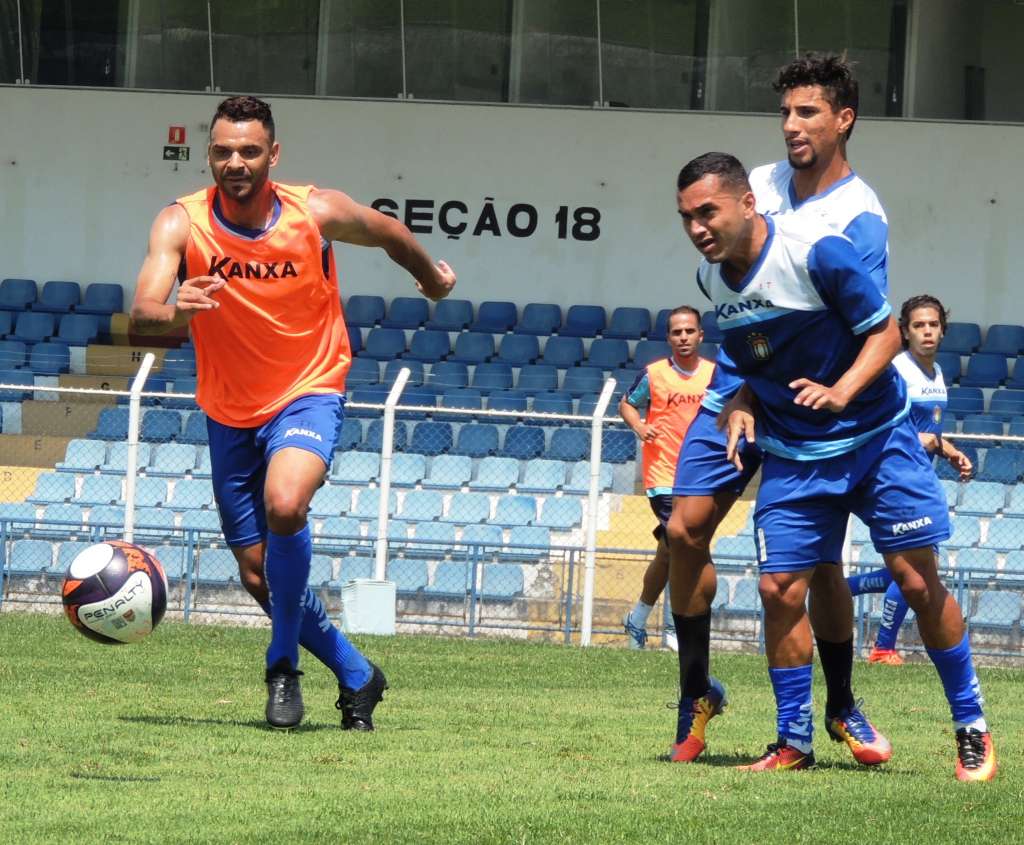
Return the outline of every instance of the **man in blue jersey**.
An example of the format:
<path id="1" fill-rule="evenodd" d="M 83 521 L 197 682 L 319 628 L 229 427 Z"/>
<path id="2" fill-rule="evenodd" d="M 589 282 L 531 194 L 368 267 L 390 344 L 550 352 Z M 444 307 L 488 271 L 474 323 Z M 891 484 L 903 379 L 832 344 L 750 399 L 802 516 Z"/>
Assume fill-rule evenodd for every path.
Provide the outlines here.
<path id="1" fill-rule="evenodd" d="M 943 683 L 956 729 L 958 780 L 982 781 L 995 777 L 996 759 L 960 609 L 937 575 L 935 546 L 950 536 L 945 497 L 909 418 L 906 386 L 890 362 L 900 348 L 900 334 L 888 304 L 848 238 L 801 215 L 759 215 L 746 172 L 733 156 L 711 152 L 689 162 L 679 173 L 677 202 L 686 234 L 703 257 L 697 281 L 714 304 L 725 350 L 744 382 L 727 409 L 727 457 L 742 471 L 741 439 L 758 442 L 765 454 L 755 516 L 761 596 L 765 611 L 765 643 L 777 706 L 777 741 L 748 771 L 793 770 L 814 766 L 811 691 L 813 642 L 805 601 L 818 564 L 839 559 L 849 513 L 854 513 L 870 527 L 872 540 L 917 616 L 920 633 Z"/>
<path id="2" fill-rule="evenodd" d="M 710 609 L 717 582 L 708 547 L 716 529 L 744 489 L 760 463 L 759 449 L 746 444 L 740 472 L 725 459 L 726 440 L 715 419 L 742 382 L 723 348 L 718 354 L 716 372 L 680 455 L 673 512 L 667 528 L 671 554 L 671 588 L 673 619 L 678 638 L 681 688 L 676 737 L 669 759 L 689 763 L 705 749 L 705 725 L 720 709 L 725 690 L 709 673 Z M 795 214 L 824 224 L 848 236 L 883 296 L 887 291 L 888 230 L 886 216 L 874 191 L 852 171 L 845 151 L 857 117 L 858 85 L 848 65 L 838 57 L 810 55 L 781 68 L 774 86 L 781 96 L 782 127 L 788 159 L 754 169 L 750 178 L 760 213 Z M 856 703 L 852 690 L 853 644 L 853 601 L 839 565 L 817 568 L 811 590 L 811 621 L 827 686 L 825 714 L 829 736 L 845 743 L 859 762 L 870 765 L 887 761 L 893 750 Z"/>

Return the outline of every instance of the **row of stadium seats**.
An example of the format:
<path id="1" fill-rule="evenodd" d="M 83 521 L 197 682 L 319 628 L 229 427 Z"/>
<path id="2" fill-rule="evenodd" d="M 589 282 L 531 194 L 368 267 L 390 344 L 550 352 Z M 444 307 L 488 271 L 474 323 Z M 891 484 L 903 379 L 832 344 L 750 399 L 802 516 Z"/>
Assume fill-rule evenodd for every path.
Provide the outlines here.
<path id="1" fill-rule="evenodd" d="M 1024 352 L 1024 326 L 1012 324 L 993 324 L 987 328 L 983 342 L 980 324 L 965 322 L 950 322 L 940 345 L 940 352 L 967 355 L 978 352 L 1009 357 L 1016 357 Z"/>
<path id="2" fill-rule="evenodd" d="M 1024 357 L 1016 357 L 1011 374 L 1010 359 L 1001 355 L 983 352 L 970 353 L 966 367 L 962 366 L 961 358 L 957 353 L 939 352 L 936 359 L 943 373 L 944 380 L 947 385 L 958 385 L 962 387 L 991 388 L 1006 387 L 1017 390 L 1024 389 Z"/>
<path id="3" fill-rule="evenodd" d="M 29 311 L 61 314 L 73 311 L 80 314 L 95 314 L 110 315 L 124 310 L 124 292 L 121 284 L 101 283 L 87 285 L 83 296 L 80 283 L 72 281 L 49 281 L 44 283 L 41 292 L 35 281 L 30 279 L 7 278 L 0 281 L 0 311 L 16 312 Z"/>

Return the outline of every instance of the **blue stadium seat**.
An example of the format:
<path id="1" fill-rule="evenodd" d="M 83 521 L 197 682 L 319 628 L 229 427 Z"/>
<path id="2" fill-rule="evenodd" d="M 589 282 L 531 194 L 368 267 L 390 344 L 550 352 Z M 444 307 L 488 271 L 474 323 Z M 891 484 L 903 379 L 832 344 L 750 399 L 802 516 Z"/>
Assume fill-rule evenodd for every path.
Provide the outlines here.
<path id="1" fill-rule="evenodd" d="M 535 524 L 557 531 L 570 531 L 582 525 L 582 504 L 580 499 L 575 497 L 547 497 L 542 505 L 540 517 Z"/>
<path id="2" fill-rule="evenodd" d="M 558 305 L 547 303 L 529 303 L 524 308 L 521 318 L 514 327 L 514 332 L 518 334 L 531 334 L 541 336 L 553 335 L 561 326 L 561 311 Z"/>
<path id="3" fill-rule="evenodd" d="M 974 613 L 968 620 L 969 628 L 985 628 L 1009 631 L 1017 627 L 1021 617 L 1022 605 L 1022 597 L 1019 592 L 1008 590 L 985 590 L 979 595 L 977 605 Z"/>
<path id="4" fill-rule="evenodd" d="M 583 396 L 578 400 L 576 413 L 580 416 L 584 416 L 588 418 L 586 421 L 580 421 L 580 425 L 590 425 L 590 420 L 593 416 L 596 410 L 599 399 L 599 394 L 595 393 L 591 393 Z M 618 402 L 614 398 L 607 407 L 605 413 L 605 419 L 613 419 L 617 418 L 617 408 Z"/>
<path id="5" fill-rule="evenodd" d="M 491 334 L 503 334 L 511 330 L 518 320 L 518 309 L 514 303 L 505 301 L 484 301 L 478 306 L 476 319 L 469 327 L 470 332 L 479 332 Z"/>
<path id="6" fill-rule="evenodd" d="M 979 414 L 984 412 L 984 398 L 981 389 L 976 387 L 950 387 L 947 392 L 948 397 L 947 414 L 960 418 L 970 414 Z"/>
<path id="7" fill-rule="evenodd" d="M 561 428 L 553 431 L 545 457 L 570 462 L 582 461 L 588 457 L 590 449 L 590 433 L 580 428 Z"/>
<path id="8" fill-rule="evenodd" d="M 475 491 L 506 492 L 517 483 L 519 475 L 519 463 L 516 459 L 494 456 L 489 456 L 481 459 L 477 467 L 477 473 L 475 478 L 469 482 L 469 489 Z"/>
<path id="9" fill-rule="evenodd" d="M 748 576 L 737 579 L 733 589 L 732 597 L 723 609 L 727 612 L 744 615 L 755 615 L 759 613 L 760 605 L 758 586 L 758 582 L 756 578 Z"/>
<path id="10" fill-rule="evenodd" d="M 5 278 L 0 284 L 0 310 L 19 312 L 25 311 L 36 301 L 38 293 L 35 280 L 16 278 Z"/>
<path id="11" fill-rule="evenodd" d="M 577 337 L 568 337 L 556 336 L 550 338 L 546 341 L 540 363 L 554 366 L 560 369 L 566 369 L 580 363 L 585 355 L 582 340 Z"/>
<path id="12" fill-rule="evenodd" d="M 54 547 L 51 542 L 44 540 L 21 539 L 16 541 L 12 544 L 9 562 L 9 571 L 13 573 L 43 573 L 51 569 L 53 565 Z"/>
<path id="13" fill-rule="evenodd" d="M 442 360 L 452 352 L 448 332 L 436 330 L 424 329 L 413 333 L 408 352 L 404 356 L 406 360 L 412 360 L 424 363 L 435 363 Z"/>
<path id="14" fill-rule="evenodd" d="M 945 546 L 953 549 L 964 548 L 977 545 L 980 539 L 980 523 L 977 517 L 957 515 L 951 522 L 952 534 L 950 539 L 946 541 Z"/>
<path id="15" fill-rule="evenodd" d="M 400 356 L 406 351 L 404 331 L 399 328 L 372 328 L 367 337 L 365 347 L 360 356 L 382 361 L 390 361 Z"/>
<path id="16" fill-rule="evenodd" d="M 440 407 L 449 409 L 480 410 L 484 407 L 481 391 L 473 389 L 454 389 L 445 391 L 440 398 Z M 459 422 L 468 422 L 475 418 L 471 414 L 447 414 L 439 412 L 435 415 L 435 419 Z"/>
<path id="17" fill-rule="evenodd" d="M 997 574 L 997 579 L 1004 580 L 1024 581 L 1024 551 L 1011 551 L 1006 554 L 1003 567 Z"/>
<path id="18" fill-rule="evenodd" d="M 558 384 L 558 369 L 552 364 L 530 364 L 522 367 L 519 372 L 516 385 L 517 389 L 528 393 L 535 394 L 540 392 L 557 390 Z"/>
<path id="19" fill-rule="evenodd" d="M 652 331 L 648 335 L 648 339 L 654 341 L 666 341 L 667 337 L 667 329 L 668 319 L 672 309 L 668 308 L 663 308 L 657 313 Z"/>
<path id="20" fill-rule="evenodd" d="M 11 370 L 20 368 L 24 366 L 28 357 L 28 346 L 22 341 L 0 340 L 0 370 Z M 10 322 L 10 312 L 0 312 L 0 324 L 6 318 Z M 10 325 L 5 332 L 2 325 L 0 325 L 0 335 L 6 334 L 10 329 Z"/>
<path id="21" fill-rule="evenodd" d="M 719 329 L 717 321 L 717 316 L 714 310 L 710 310 L 703 313 L 701 317 L 701 325 L 704 335 L 704 341 L 708 343 L 720 344 L 724 338 L 723 332 Z"/>
<path id="22" fill-rule="evenodd" d="M 120 476 L 112 475 L 89 475 L 84 478 L 80 492 L 74 497 L 73 502 L 83 505 L 107 505 L 116 503 L 122 499 L 122 480 Z"/>
<path id="23" fill-rule="evenodd" d="M 1024 527 L 1018 519 L 991 519 L 988 524 L 985 540 L 981 542 L 980 547 L 1005 552 L 1020 550 L 1024 544 Z"/>
<path id="24" fill-rule="evenodd" d="M 91 543 L 84 541 L 67 541 L 60 544 L 57 551 L 57 557 L 54 569 L 59 572 L 66 572 L 77 555 L 86 549 L 90 547 Z M 165 566 L 165 573 L 168 568 Z"/>
<path id="25" fill-rule="evenodd" d="M 0 520 L 24 527 L 30 527 L 35 524 L 37 507 L 33 504 L 28 502 L 0 502 Z"/>
<path id="26" fill-rule="evenodd" d="M 535 498 L 531 496 L 509 494 L 499 497 L 493 521 L 496 524 L 508 527 L 519 525 L 527 525 L 533 523 L 537 517 L 537 504 Z"/>
<path id="27" fill-rule="evenodd" d="M 429 472 L 423 482 L 423 488 L 444 489 L 457 489 L 468 483 L 471 477 L 472 467 L 472 461 L 470 457 L 460 454 L 453 454 L 449 455 L 439 455 L 432 460 Z M 462 435 L 463 428 L 460 432 L 460 441 Z"/>
<path id="28" fill-rule="evenodd" d="M 447 332 L 462 332 L 473 320 L 473 305 L 467 300 L 446 298 L 436 303 L 434 314 L 425 324 L 425 328 L 435 330 Z"/>
<path id="29" fill-rule="evenodd" d="M 125 520 L 125 510 L 123 505 L 103 505 L 92 507 L 89 514 L 88 520 L 90 527 L 95 527 L 99 526 L 108 529 L 119 528 L 123 527 Z"/>
<path id="30" fill-rule="evenodd" d="M 459 431 L 457 443 L 451 451 L 453 455 L 480 458 L 496 454 L 498 450 L 499 435 L 496 425 L 486 423 L 482 424 L 470 423 L 462 426 Z"/>
<path id="31" fill-rule="evenodd" d="M 987 581 L 996 571 L 998 567 L 998 554 L 995 550 L 988 548 L 965 548 L 957 551 L 956 558 L 956 569 L 968 575 L 970 581 L 974 582 L 981 581 Z"/>
<path id="32" fill-rule="evenodd" d="M 178 394 L 191 394 L 192 398 L 187 397 L 177 398 L 163 398 L 161 401 L 162 406 L 166 408 L 173 408 L 183 410 L 192 410 L 198 407 L 195 401 L 194 397 L 197 387 L 197 381 L 195 377 L 181 376 L 177 376 L 173 381 L 173 389 L 169 391 Z M 147 385 L 151 382 L 147 379 Z"/>
<path id="33" fill-rule="evenodd" d="M 434 364 L 424 382 L 439 390 L 446 390 L 464 388 L 468 387 L 469 381 L 468 367 L 465 363 L 450 361 L 441 361 Z"/>
<path id="34" fill-rule="evenodd" d="M 716 561 L 720 559 L 738 561 L 744 564 L 751 564 L 758 559 L 752 536 L 738 535 L 736 536 L 723 536 L 718 538 L 714 545 L 712 556 Z"/>
<path id="35" fill-rule="evenodd" d="M 211 481 L 204 479 L 183 478 L 176 480 L 166 505 L 174 510 L 207 509 L 214 507 L 214 496 Z"/>
<path id="36" fill-rule="evenodd" d="M 429 318 L 429 309 L 427 300 L 421 297 L 396 297 L 391 302 L 385 317 L 381 320 L 380 325 L 385 328 L 414 330 L 420 328 Z"/>
<path id="37" fill-rule="evenodd" d="M 944 381 L 948 387 L 959 381 L 962 374 L 961 358 L 959 354 L 952 352 L 937 352 L 935 360 L 943 374 Z"/>
<path id="38" fill-rule="evenodd" d="M 463 597 L 471 590 L 470 577 L 472 569 L 467 562 L 444 561 L 439 563 L 435 571 L 433 581 L 425 587 L 425 592 L 430 595 Z M 452 538 L 454 542 L 454 532 Z"/>
<path id="39" fill-rule="evenodd" d="M 168 539 L 176 532 L 174 512 L 163 507 L 140 507 L 135 510 L 135 541 L 145 543 Z"/>
<path id="40" fill-rule="evenodd" d="M 603 307 L 596 305 L 573 305 L 567 310 L 565 322 L 558 331 L 561 336 L 587 338 L 593 338 L 602 333 L 606 325 L 606 313 Z"/>
<path id="41" fill-rule="evenodd" d="M 637 451 L 637 438 L 630 429 L 614 429 L 604 428 L 602 432 L 602 460 L 612 463 L 625 463 L 635 459 Z"/>
<path id="42" fill-rule="evenodd" d="M 620 368 L 611 373 L 611 378 L 615 380 L 616 384 L 613 393 L 614 400 L 612 404 L 613 409 L 619 398 L 630 389 L 631 389 L 642 375 L 642 370 L 630 368 Z"/>
<path id="43" fill-rule="evenodd" d="M 358 356 L 364 348 L 362 330 L 358 327 L 346 324 L 346 329 L 348 336 L 351 356 Z"/>
<path id="44" fill-rule="evenodd" d="M 497 360 L 501 361 L 513 367 L 518 367 L 536 362 L 540 355 L 540 345 L 536 335 L 524 335 L 510 334 L 503 337 L 500 342 Z"/>
<path id="45" fill-rule="evenodd" d="M 381 413 L 378 409 L 354 407 L 359 404 L 374 405 L 383 405 L 387 398 L 390 389 L 383 385 L 366 385 L 353 388 L 349 394 L 349 401 L 346 405 L 345 412 L 346 416 L 379 419 Z"/>
<path id="46" fill-rule="evenodd" d="M 565 493 L 588 494 L 590 487 L 590 462 L 585 460 L 573 463 L 569 480 L 564 487 Z M 598 473 L 598 488 L 600 492 L 611 490 L 613 482 L 613 467 L 608 463 L 602 461 Z"/>
<path id="47" fill-rule="evenodd" d="M 641 369 L 645 367 L 651 362 L 671 356 L 671 351 L 667 343 L 662 340 L 645 340 L 638 342 L 634 352 L 633 363 L 636 368 Z"/>
<path id="48" fill-rule="evenodd" d="M 335 448 L 335 452 L 342 452 L 354 450 L 362 442 L 363 436 L 363 430 L 361 421 L 354 419 L 344 418 Z"/>
<path id="49" fill-rule="evenodd" d="M 1002 436 L 1004 433 L 1004 427 L 1003 423 L 1000 419 L 987 415 L 970 415 L 964 418 L 961 430 L 963 434 Z"/>
<path id="50" fill-rule="evenodd" d="M 407 382 L 406 392 L 412 387 L 423 385 L 425 376 L 423 363 L 417 360 L 403 359 L 394 359 L 387 362 L 385 366 L 381 383 L 389 387 L 394 385 L 401 370 L 407 368 L 410 372 Z M 399 404 L 406 404 L 404 392 Z"/>
<path id="51" fill-rule="evenodd" d="M 345 322 L 351 326 L 367 328 L 372 328 L 385 317 L 385 302 L 383 297 L 374 295 L 354 295 L 349 297 L 344 306 L 344 312 Z"/>
<path id="52" fill-rule="evenodd" d="M 181 377 L 194 377 L 196 373 L 195 353 L 193 349 L 186 348 L 169 349 L 164 358 L 160 373 L 166 378 L 172 380 Z"/>
<path id="53" fill-rule="evenodd" d="M 55 320 L 54 315 L 48 313 L 30 312 L 25 312 L 18 314 L 13 333 L 9 334 L 7 339 L 21 341 L 27 344 L 33 344 L 41 342 L 51 337 L 55 331 Z"/>
<path id="54" fill-rule="evenodd" d="M 404 547 L 408 538 L 409 530 L 409 523 L 404 520 L 389 518 L 387 525 L 386 536 L 392 553 L 397 553 L 399 546 Z M 379 533 L 379 523 L 378 519 L 371 519 L 368 524 L 367 537 L 376 541 Z"/>
<path id="55" fill-rule="evenodd" d="M 84 472 L 92 472 L 99 468 L 106 460 L 106 443 L 102 441 L 79 438 L 71 439 L 66 448 L 64 460 L 56 463 L 55 468 L 61 471 Z"/>
<path id="56" fill-rule="evenodd" d="M 1009 423 L 1007 434 L 1012 437 L 1024 437 L 1024 418 L 1020 417 L 1016 417 Z M 1014 442 L 1006 445 L 1008 445 L 1014 448 L 1024 448 L 1024 443 L 1020 442 Z"/>
<path id="57" fill-rule="evenodd" d="M 387 578 L 395 583 L 398 594 L 414 594 L 424 589 L 428 582 L 428 569 L 427 562 L 423 560 L 400 558 L 389 560 L 387 567 Z"/>
<path id="58" fill-rule="evenodd" d="M 459 495 L 452 496 L 448 513 L 443 515 L 439 521 L 466 525 L 484 522 L 489 519 L 491 506 L 489 495 L 481 493 L 467 493 Z"/>
<path id="59" fill-rule="evenodd" d="M 543 453 L 545 445 L 545 432 L 543 427 L 535 425 L 512 425 L 506 430 L 503 445 L 499 455 L 522 460 L 530 460 L 538 457 Z"/>
<path id="60" fill-rule="evenodd" d="M 426 458 L 422 455 L 410 453 L 398 453 L 393 456 L 391 468 L 391 485 L 398 487 L 414 487 L 422 481 L 426 473 Z"/>
<path id="61" fill-rule="evenodd" d="M 329 477 L 332 483 L 336 483 L 363 486 L 377 480 L 379 473 L 380 460 L 378 452 L 352 451 L 335 453 Z"/>
<path id="62" fill-rule="evenodd" d="M 322 520 L 317 536 L 341 539 L 352 539 L 361 538 L 360 521 L 354 517 L 346 516 L 329 516 Z"/>
<path id="63" fill-rule="evenodd" d="M 208 427 L 206 414 L 201 411 L 194 411 L 187 416 L 181 433 L 178 438 L 179 442 L 188 444 L 199 445 L 208 443 Z M 358 421 L 344 420 L 343 427 L 344 432 L 344 423 L 359 425 Z"/>
<path id="64" fill-rule="evenodd" d="M 110 315 L 124 311 L 124 293 L 121 284 L 101 283 L 95 283 L 87 286 L 81 302 L 75 309 L 76 313 L 94 315 Z"/>
<path id="65" fill-rule="evenodd" d="M 1017 390 L 1024 390 L 1024 355 L 1015 359 L 1012 374 L 1006 383 L 1006 387 Z"/>
<path id="66" fill-rule="evenodd" d="M 591 343 L 586 359 L 586 366 L 599 368 L 606 371 L 612 371 L 626 366 L 629 360 L 629 351 L 627 341 L 620 339 L 597 338 Z"/>
<path id="67" fill-rule="evenodd" d="M 979 350 L 980 352 L 1000 355 L 1008 357 L 1015 357 L 1024 352 L 1024 325 L 994 324 L 988 327 L 984 341 Z"/>
<path id="68" fill-rule="evenodd" d="M 34 375 L 31 371 L 26 369 L 21 370 L 13 369 L 11 370 L 0 370 L 0 384 L 8 384 L 25 385 L 30 387 L 34 385 Z M 34 394 L 29 390 L 5 389 L 0 391 L 0 402 L 20 402 L 30 399 Z"/>
<path id="69" fill-rule="evenodd" d="M 100 467 L 101 471 L 122 474 L 127 471 L 127 460 L 128 446 L 126 442 L 120 441 L 112 443 L 106 461 Z M 149 465 L 151 446 L 147 443 L 138 443 L 136 470 Z"/>
<path id="70" fill-rule="evenodd" d="M 1004 447 L 988 449 L 982 470 L 976 473 L 977 481 L 999 482 L 1005 484 L 1015 484 L 1024 472 L 1024 454 L 1018 449 Z"/>
<path id="71" fill-rule="evenodd" d="M 983 353 L 973 353 L 969 359 L 967 369 L 960 379 L 960 386 L 965 387 L 978 387 L 993 388 L 997 387 L 1008 379 L 1008 370 L 1006 358 L 1002 356 Z"/>
<path id="72" fill-rule="evenodd" d="M 324 485 L 317 490 L 310 503 L 310 514 L 315 517 L 333 517 L 348 514 L 352 511 L 352 492 L 349 488 L 331 485 Z M 377 516 L 375 509 L 371 516 Z M 369 492 L 363 489 L 362 493 Z"/>
<path id="73" fill-rule="evenodd" d="M 313 554 L 311 561 L 310 570 L 308 578 L 308 586 L 314 589 L 322 588 L 333 581 L 333 561 L 329 556 L 322 554 Z"/>
<path id="74" fill-rule="evenodd" d="M 180 413 L 176 410 L 160 409 L 151 409 L 144 412 L 142 419 L 140 439 L 150 442 L 164 442 L 176 439 L 180 436 L 181 432 L 182 419 Z"/>
<path id="75" fill-rule="evenodd" d="M 523 493 L 535 493 L 549 495 L 553 494 L 564 485 L 566 478 L 567 466 L 564 462 L 547 459 L 538 459 L 527 462 L 522 481 L 517 486 L 517 491 Z"/>
<path id="76" fill-rule="evenodd" d="M 83 519 L 83 511 L 81 506 L 73 503 L 59 503 L 47 505 L 44 509 L 42 516 L 37 525 L 36 535 L 45 532 L 48 536 L 65 537 L 76 535 L 82 531 Z"/>
<path id="77" fill-rule="evenodd" d="M 351 389 L 358 386 L 379 384 L 380 380 L 380 370 L 378 362 L 369 358 L 360 357 L 353 359 L 346 381 L 347 388 Z"/>
<path id="78" fill-rule="evenodd" d="M 482 362 L 475 366 L 471 381 L 471 387 L 484 393 L 502 390 L 506 390 L 512 387 L 513 379 L 512 368 L 505 362 Z"/>
<path id="79" fill-rule="evenodd" d="M 615 338 L 629 340 L 639 340 L 648 334 L 651 329 L 651 314 L 648 309 L 636 307 L 619 307 L 614 310 L 607 328 L 603 333 L 603 338 Z"/>
<path id="80" fill-rule="evenodd" d="M 532 409 L 535 413 L 558 414 L 570 415 L 575 413 L 571 395 L 562 391 L 545 391 L 534 396 Z M 566 421 L 553 421 L 545 424 L 561 425 Z"/>
<path id="81" fill-rule="evenodd" d="M 437 396 L 433 389 L 425 386 L 410 386 L 402 394 L 399 405 L 418 409 L 416 410 L 397 410 L 397 417 L 408 420 L 422 420 L 427 418 L 427 409 L 436 408 Z"/>
<path id="82" fill-rule="evenodd" d="M 200 549 L 196 566 L 196 577 L 199 583 L 214 586 L 227 584 L 233 581 L 238 571 L 238 565 L 230 549 L 224 548 L 207 548 Z"/>
<path id="83" fill-rule="evenodd" d="M 356 446 L 357 451 L 380 453 L 383 446 L 383 419 L 378 417 L 370 422 L 366 430 L 365 440 Z M 393 450 L 398 451 L 404 451 L 408 444 L 408 434 L 407 423 L 397 419 L 394 424 L 393 437 Z"/>
<path id="84" fill-rule="evenodd" d="M 574 397 L 579 397 L 591 393 L 599 393 L 603 387 L 604 377 L 602 370 L 596 367 L 580 366 L 573 366 L 566 371 L 562 386 L 562 390 Z"/>
<path id="85" fill-rule="evenodd" d="M 77 313 L 64 315 L 60 320 L 58 331 L 53 340 L 72 346 L 86 346 L 97 341 L 99 334 L 99 326 L 96 316 Z"/>
<path id="86" fill-rule="evenodd" d="M 511 599 L 522 596 L 524 589 L 524 576 L 522 567 L 516 564 L 484 564 L 481 585 L 481 594 L 483 598 L 493 600 Z"/>
<path id="87" fill-rule="evenodd" d="M 719 344 L 707 342 L 703 342 L 698 345 L 698 355 L 704 359 L 713 362 L 716 360 Z"/>
<path id="88" fill-rule="evenodd" d="M 493 335 L 472 331 L 470 332 L 462 333 L 457 336 L 453 353 L 449 357 L 448 361 L 459 362 L 473 365 L 487 362 L 495 353 L 495 347 Z"/>
<path id="89" fill-rule="evenodd" d="M 68 313 L 81 301 L 81 288 L 77 282 L 67 281 L 48 281 L 44 284 L 38 300 L 32 304 L 32 311 L 63 314 Z"/>
<path id="90" fill-rule="evenodd" d="M 945 494 L 947 505 L 950 509 L 955 509 L 958 501 L 960 489 L 960 484 L 956 481 L 943 478 L 940 482 Z M 863 525 L 858 520 L 855 525 Z"/>
<path id="91" fill-rule="evenodd" d="M 1004 389 L 994 390 L 989 402 L 989 415 L 1003 421 L 1009 421 L 1018 416 L 1024 415 L 1024 390 Z"/>
<path id="92" fill-rule="evenodd" d="M 499 525 L 489 524 L 474 524 L 468 525 L 464 528 L 459 543 L 464 546 L 475 545 L 481 546 L 490 551 L 498 551 L 504 542 L 502 529 Z"/>
<path id="93" fill-rule="evenodd" d="M 711 611 L 717 611 L 725 606 L 730 601 L 730 586 L 729 579 L 722 575 L 718 575 L 716 579 L 716 592 L 711 604 Z"/>
<path id="94" fill-rule="evenodd" d="M 981 344 L 981 335 L 980 328 L 977 323 L 951 322 L 947 326 L 945 333 L 940 345 L 940 350 L 944 352 L 951 352 L 962 355 L 968 355 L 976 351 Z"/>
<path id="95" fill-rule="evenodd" d="M 352 580 L 361 579 L 373 579 L 375 570 L 375 562 L 374 558 L 365 556 L 342 557 L 339 575 L 339 582 L 344 583 Z"/>
<path id="96" fill-rule="evenodd" d="M 156 509 L 163 505 L 167 497 L 167 483 L 163 478 L 147 476 L 137 478 L 135 485 L 135 504 L 137 508 Z"/>
<path id="97" fill-rule="evenodd" d="M 183 531 L 188 530 L 200 531 L 204 533 L 220 535 L 223 531 L 219 515 L 216 510 L 209 510 L 191 509 L 185 511 L 182 516 L 180 527 Z"/>
<path id="98" fill-rule="evenodd" d="M 965 486 L 961 503 L 956 508 L 956 515 L 992 516 L 1001 511 L 1005 505 L 1006 495 L 1006 488 L 1003 483 L 976 481 Z"/>
<path id="99" fill-rule="evenodd" d="M 527 411 L 528 403 L 527 393 L 517 390 L 503 390 L 490 393 L 487 404 L 488 410 L 512 412 L 517 414 Z M 503 417 L 500 421 L 508 421 L 510 417 Z"/>
<path id="100" fill-rule="evenodd" d="M 422 421 L 416 424 L 413 430 L 410 447 L 411 451 L 430 456 L 434 456 L 449 452 L 453 444 L 453 433 L 451 425 L 445 422 Z"/>
<path id="101" fill-rule="evenodd" d="M 76 477 L 70 474 L 54 472 L 44 472 L 37 476 L 32 496 L 27 497 L 28 501 L 43 504 L 67 502 L 75 496 Z"/>
<path id="102" fill-rule="evenodd" d="M 439 519 L 443 511 L 443 497 L 439 492 L 432 490 L 413 490 L 405 494 L 400 515 L 404 520 L 417 522 L 432 521 Z"/>

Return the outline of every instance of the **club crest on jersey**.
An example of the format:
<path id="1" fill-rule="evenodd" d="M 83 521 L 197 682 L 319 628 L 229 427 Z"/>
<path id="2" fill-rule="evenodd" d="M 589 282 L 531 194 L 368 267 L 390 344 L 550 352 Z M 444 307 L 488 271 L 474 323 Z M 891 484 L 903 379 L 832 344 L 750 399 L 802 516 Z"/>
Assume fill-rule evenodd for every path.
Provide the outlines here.
<path id="1" fill-rule="evenodd" d="M 265 262 L 251 261 L 242 263 L 230 256 L 225 257 L 213 256 L 210 261 L 210 267 L 207 275 L 218 276 L 226 281 L 235 278 L 275 279 L 294 278 L 299 276 L 292 261 Z"/>
<path id="2" fill-rule="evenodd" d="M 759 332 L 755 332 L 748 335 L 746 339 L 754 358 L 759 361 L 766 361 L 770 359 L 772 355 L 772 349 L 767 335 Z"/>
<path id="3" fill-rule="evenodd" d="M 934 424 L 941 424 L 942 420 L 942 410 L 941 406 L 936 405 L 933 409 L 932 414 Z"/>

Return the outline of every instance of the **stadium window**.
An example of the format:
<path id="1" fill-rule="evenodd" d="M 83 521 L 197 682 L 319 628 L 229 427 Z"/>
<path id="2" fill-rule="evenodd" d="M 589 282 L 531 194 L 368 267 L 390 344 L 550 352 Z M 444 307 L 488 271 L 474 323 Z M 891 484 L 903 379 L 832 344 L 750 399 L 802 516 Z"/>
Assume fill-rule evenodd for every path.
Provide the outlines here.
<path id="1" fill-rule="evenodd" d="M 329 0 L 324 5 L 326 20 L 321 22 L 322 32 L 321 44 L 319 93 L 336 96 L 393 98 L 403 94 L 401 23 L 402 14 L 400 0 Z"/>
<path id="2" fill-rule="evenodd" d="M 185 0 L 149 0 L 134 5 L 137 10 L 136 25 L 129 29 L 127 59 L 123 82 L 126 87 L 177 90 L 209 90 L 211 85 L 209 52 L 210 48 L 206 5 Z"/>
<path id="3" fill-rule="evenodd" d="M 597 41 L 597 10 L 594 0 L 564 0 L 554 3 L 544 0 L 520 0 L 514 6 L 509 88 L 511 102 L 591 106 L 599 99 Z"/>

